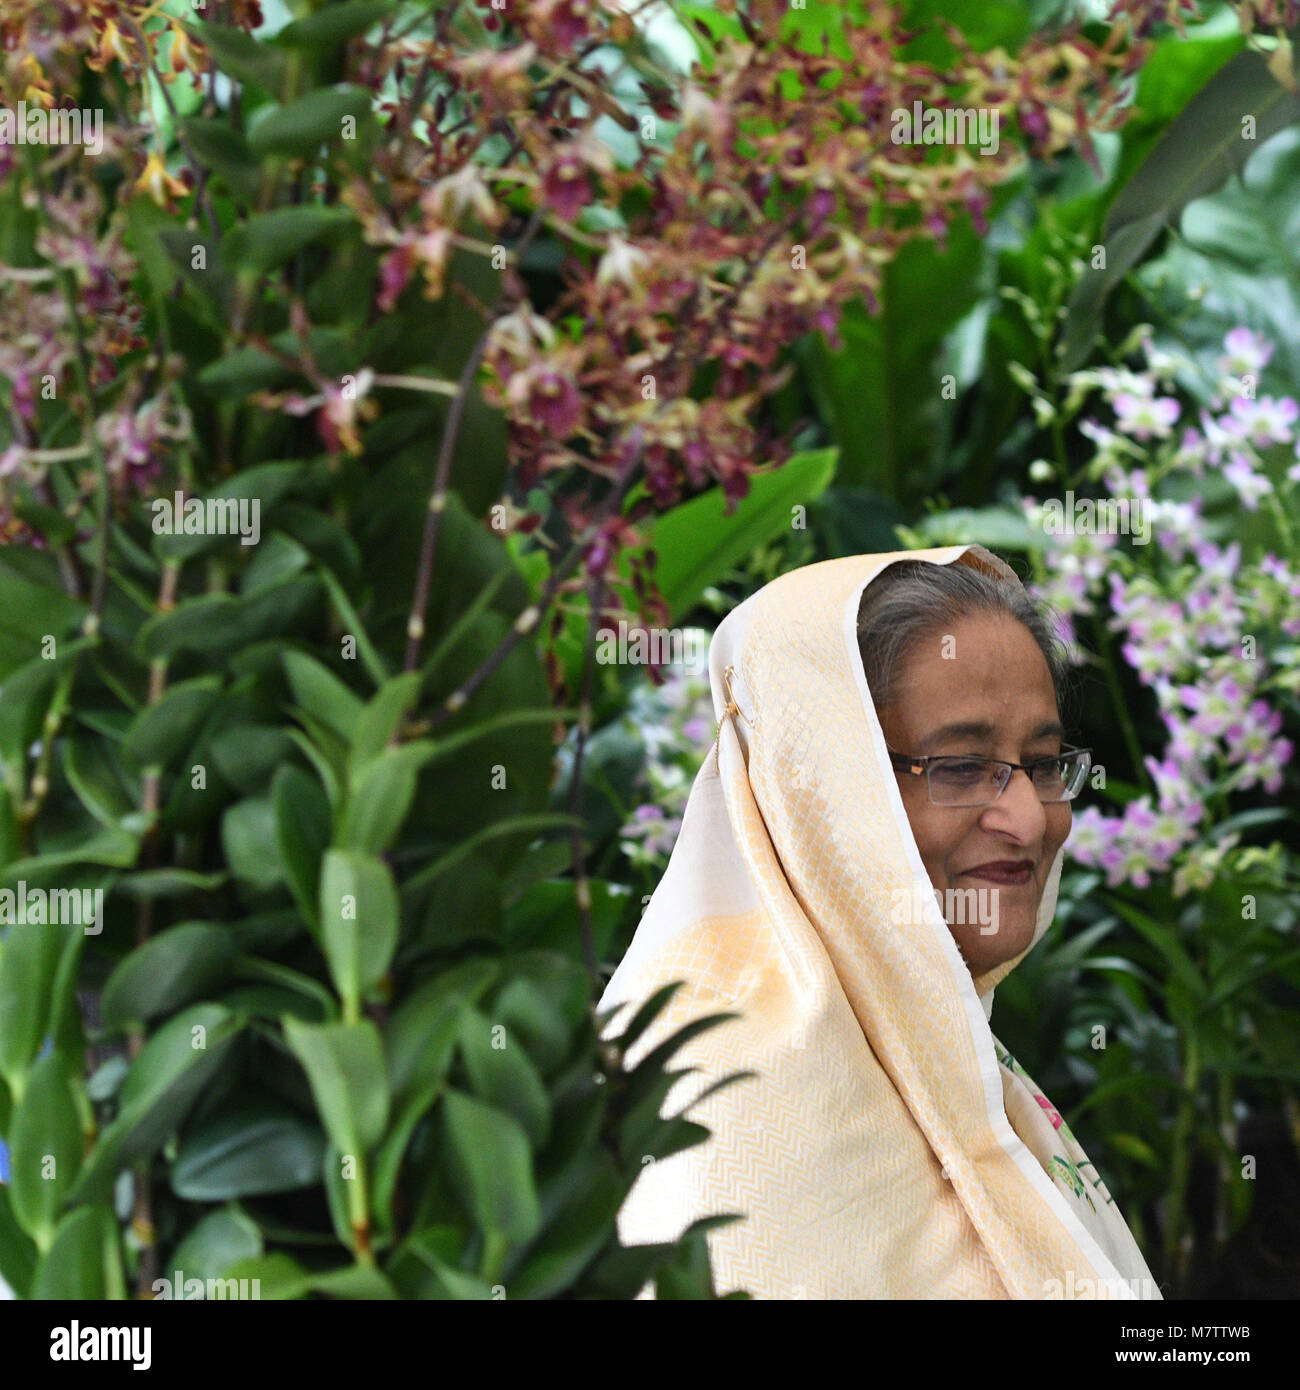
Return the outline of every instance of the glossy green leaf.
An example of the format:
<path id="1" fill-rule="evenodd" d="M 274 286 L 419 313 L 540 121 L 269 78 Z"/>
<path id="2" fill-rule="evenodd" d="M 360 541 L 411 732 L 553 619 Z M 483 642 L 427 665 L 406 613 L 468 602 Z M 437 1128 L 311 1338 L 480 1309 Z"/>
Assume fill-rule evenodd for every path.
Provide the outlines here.
<path id="1" fill-rule="evenodd" d="M 1266 56 L 1253 50 L 1239 54 L 1219 69 L 1202 90 L 1171 123 L 1111 205 L 1101 239 L 1106 249 L 1105 267 L 1086 270 L 1071 300 L 1064 342 L 1064 369 L 1076 370 L 1086 358 L 1100 327 L 1104 299 L 1141 259 L 1164 228 L 1175 224 L 1189 202 L 1219 188 L 1269 136 L 1300 120 L 1300 97 L 1283 87 L 1269 69 Z M 1243 118 L 1254 117 L 1255 140 L 1243 139 Z"/>
<path id="2" fill-rule="evenodd" d="M 267 462 L 250 467 L 198 494 L 186 498 L 177 517 L 173 495 L 154 500 L 153 507 L 154 552 L 160 559 L 187 560 L 222 545 L 236 545 L 248 553 L 254 553 L 268 531 L 271 511 L 304 480 L 309 470 L 305 462 Z M 170 532 L 157 529 L 165 521 L 171 525 Z M 209 513 L 218 527 L 208 527 Z M 210 385 L 211 379 L 206 372 L 200 378 Z M 162 501 L 170 504 L 165 513 L 161 506 Z M 201 523 L 201 531 L 188 529 Z"/>
<path id="3" fill-rule="evenodd" d="M 120 1093 L 118 1117 L 102 1132 L 74 1187 L 70 1200 L 75 1203 L 104 1200 L 117 1173 L 134 1159 L 150 1156 L 179 1126 L 225 1060 L 245 1021 L 222 1004 L 202 1003 L 185 1010 L 162 1025 L 135 1060 Z"/>
<path id="4" fill-rule="evenodd" d="M 430 740 L 419 740 L 393 748 L 385 748 L 370 758 L 352 776 L 336 839 L 341 847 L 377 854 L 389 849 L 400 835 L 415 794 L 418 771 L 436 754 L 436 745 Z"/>
<path id="5" fill-rule="evenodd" d="M 306 157 L 313 155 L 322 143 L 341 140 L 348 118 L 358 125 L 371 111 L 371 94 L 362 87 L 343 84 L 333 87 L 316 89 L 287 104 L 265 109 L 249 130 L 249 145 L 259 158 L 271 155 Z"/>
<path id="6" fill-rule="evenodd" d="M 178 1196 L 193 1201 L 209 1202 L 289 1191 L 320 1183 L 326 1142 L 322 1129 L 287 1108 L 260 1101 L 246 1101 L 237 1108 L 210 1118 L 187 1132 L 171 1170 L 171 1186 Z"/>
<path id="7" fill-rule="evenodd" d="M 252 83 L 275 95 L 282 87 L 286 62 L 285 54 L 242 30 L 233 26 L 204 23 L 183 25 L 187 33 L 210 50 L 220 71 L 242 83 Z"/>
<path id="8" fill-rule="evenodd" d="M 308 714 L 320 722 L 346 742 L 350 741 L 364 703 L 337 677 L 316 659 L 296 651 L 287 651 L 284 656 L 284 665 L 296 703 Z"/>
<path id="9" fill-rule="evenodd" d="M 171 927 L 135 948 L 118 963 L 105 983 L 101 1005 L 104 1024 L 111 1029 L 121 1029 L 132 1023 L 144 1023 L 163 1013 L 174 1011 L 206 993 L 230 975 L 237 947 L 228 928 L 197 922 Z"/>
<path id="10" fill-rule="evenodd" d="M 275 814 L 269 797 L 246 798 L 228 808 L 222 818 L 221 835 L 224 854 L 234 876 L 255 891 L 266 891 L 283 882 L 280 858 L 277 852 Z"/>
<path id="11" fill-rule="evenodd" d="M 389 1097 L 381 1038 L 377 1029 L 371 1020 L 314 1026 L 286 1018 L 284 1026 L 286 1042 L 304 1067 L 327 1134 L 343 1155 L 360 1155 L 376 1143 L 387 1125 Z"/>
<path id="12" fill-rule="evenodd" d="M 28 1297 L 38 1257 L 36 1245 L 21 1228 L 13 1214 L 10 1185 L 0 1183 L 0 1276 L 19 1299 Z"/>
<path id="13" fill-rule="evenodd" d="M 199 164 L 225 183 L 232 193 L 246 201 L 255 200 L 261 188 L 263 173 L 244 136 L 226 120 L 189 117 L 179 121 L 178 130 L 185 147 Z"/>
<path id="14" fill-rule="evenodd" d="M 124 1284 L 117 1235 L 110 1209 L 104 1206 L 89 1206 L 72 1211 L 62 1219 L 53 1237 L 50 1247 L 38 1264 L 33 1281 L 31 1297 L 36 1300 L 99 1300 L 124 1297 Z"/>
<path id="15" fill-rule="evenodd" d="M 449 1090 L 444 1094 L 442 1109 L 446 1133 L 448 1170 L 454 1187 L 467 1212 L 485 1235 L 497 1236 L 514 1244 L 530 1240 L 541 1227 L 541 1213 L 534 1181 L 528 1136 L 515 1119 L 462 1092 Z"/>
<path id="16" fill-rule="evenodd" d="M 52 1051 L 32 1066 L 20 1104 L 16 1108 L 10 1132 L 10 1178 L 13 1215 L 42 1252 L 49 1249 L 63 1204 L 81 1166 L 82 1132 L 69 1083 L 66 1060 Z"/>
<path id="17" fill-rule="evenodd" d="M 586 1156 L 566 1198 L 507 1285 L 511 1297 L 518 1299 L 539 1299 L 555 1297 L 573 1285 L 606 1244 L 614 1238 L 616 1217 L 627 1190 L 611 1154 L 598 1150 Z"/>
<path id="18" fill-rule="evenodd" d="M 283 874 L 304 917 L 314 928 L 319 926 L 319 889 L 321 860 L 330 839 L 330 811 L 328 802 L 317 780 L 298 767 L 288 764 L 279 769 L 272 785 L 271 799 L 275 820 L 275 836 Z"/>
<path id="19" fill-rule="evenodd" d="M 705 590 L 743 562 L 758 545 L 789 532 L 793 505 L 811 503 L 829 484 L 836 471 L 836 450 L 826 449 L 791 456 L 779 469 L 751 478 L 750 492 L 728 516 L 722 489 L 715 489 L 676 507 L 644 525 L 658 558 L 656 578 L 669 609 L 670 621 L 677 623 L 689 613 Z"/>
<path id="20" fill-rule="evenodd" d="M 41 1047 L 47 1031 L 51 992 L 64 941 L 65 930 L 44 923 L 14 922 L 4 933 L 0 946 L 0 1072 L 14 1097 L 21 1099 L 27 1070 Z"/>
<path id="21" fill-rule="evenodd" d="M 141 766 L 167 766 L 189 749 L 203 722 L 218 700 L 222 681 L 219 676 L 205 676 L 178 683 L 167 689 L 159 703 L 142 711 L 128 729 L 124 742 L 125 752 Z"/>
<path id="22" fill-rule="evenodd" d="M 239 1261 L 256 1258 L 263 1252 L 263 1238 L 255 1222 L 235 1204 L 231 1204 L 222 1209 L 210 1212 L 193 1225 L 177 1247 L 168 1263 L 186 1276 L 205 1280 L 222 1278 L 229 1266 Z"/>
<path id="23" fill-rule="evenodd" d="M 276 43 L 284 48 L 327 49 L 365 32 L 397 10 L 394 0 L 352 0 L 351 3 L 323 8 L 286 26 L 276 36 Z"/>
<path id="24" fill-rule="evenodd" d="M 357 717 L 351 741 L 350 764 L 355 771 L 381 752 L 391 740 L 401 721 L 415 705 L 423 679 L 416 671 L 391 678 L 385 683 Z"/>
<path id="25" fill-rule="evenodd" d="M 397 893 L 391 870 L 377 857 L 347 850 L 329 849 L 322 858 L 319 915 L 322 944 L 337 991 L 345 1002 L 345 1015 L 356 1016 L 361 997 L 387 974 L 398 938 L 400 917 Z"/>
<path id="26" fill-rule="evenodd" d="M 540 1149 L 549 1137 L 551 1121 L 549 1098 L 545 1084 L 527 1055 L 519 1039 L 511 1035 L 506 1028 L 471 1006 L 466 1006 L 461 1014 L 460 1049 L 471 1087 L 478 1098 L 513 1117 L 528 1136 L 534 1149 Z"/>

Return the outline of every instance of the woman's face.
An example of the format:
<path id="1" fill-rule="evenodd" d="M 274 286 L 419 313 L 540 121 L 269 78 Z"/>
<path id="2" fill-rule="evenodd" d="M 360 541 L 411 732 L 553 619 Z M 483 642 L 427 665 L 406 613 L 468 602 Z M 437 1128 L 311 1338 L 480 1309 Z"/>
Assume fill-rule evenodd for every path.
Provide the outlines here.
<path id="1" fill-rule="evenodd" d="M 890 705 L 879 711 L 888 748 L 912 756 L 948 754 L 974 755 L 1022 763 L 1060 751 L 1063 731 L 1046 660 L 1028 629 L 1006 614 L 983 614 L 958 621 L 950 632 L 924 638 L 908 654 Z M 932 886 L 941 893 L 948 925 L 973 976 L 977 977 L 1024 951 L 1032 939 L 1040 899 L 1055 856 L 1071 829 L 1070 803 L 1042 803 L 1025 773 L 1016 771 L 996 802 L 971 807 L 934 805 L 929 798 L 925 776 L 897 773 L 904 807 Z"/>

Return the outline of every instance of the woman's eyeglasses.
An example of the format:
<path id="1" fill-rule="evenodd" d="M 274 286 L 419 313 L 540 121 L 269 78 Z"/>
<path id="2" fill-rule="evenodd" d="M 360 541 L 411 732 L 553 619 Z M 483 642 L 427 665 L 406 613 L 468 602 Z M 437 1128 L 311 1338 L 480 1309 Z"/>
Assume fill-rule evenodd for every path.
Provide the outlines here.
<path id="1" fill-rule="evenodd" d="M 1060 753 L 1023 764 L 988 758 L 958 755 L 912 757 L 889 750 L 895 768 L 916 775 L 926 775 L 930 801 L 937 805 L 970 806 L 992 803 L 1001 796 L 1015 771 L 1025 771 L 1041 802 L 1052 803 L 1073 800 L 1081 789 L 1091 766 L 1091 749 L 1066 747 Z"/>

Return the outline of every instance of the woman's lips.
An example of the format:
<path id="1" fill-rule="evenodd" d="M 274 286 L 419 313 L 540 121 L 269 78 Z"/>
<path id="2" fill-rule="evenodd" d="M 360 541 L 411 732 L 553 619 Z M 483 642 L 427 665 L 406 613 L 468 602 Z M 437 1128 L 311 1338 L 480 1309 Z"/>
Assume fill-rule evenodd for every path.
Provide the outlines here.
<path id="1" fill-rule="evenodd" d="M 970 877 L 1004 886 L 1022 886 L 1029 883 L 1033 877 L 1032 867 L 1028 865 L 1013 869 L 1009 867 L 988 865 L 979 867 L 965 872 L 962 876 Z"/>

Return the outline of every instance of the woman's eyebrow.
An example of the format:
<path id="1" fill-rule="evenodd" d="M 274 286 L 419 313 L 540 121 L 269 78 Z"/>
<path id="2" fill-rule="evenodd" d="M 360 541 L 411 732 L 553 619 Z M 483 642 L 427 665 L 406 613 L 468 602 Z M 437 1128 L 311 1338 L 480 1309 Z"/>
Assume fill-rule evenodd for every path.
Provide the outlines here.
<path id="1" fill-rule="evenodd" d="M 991 739 L 996 731 L 991 724 L 980 721 L 967 721 L 945 725 L 922 738 L 917 745 L 918 752 L 935 745 L 957 739 Z"/>
<path id="2" fill-rule="evenodd" d="M 993 725 L 982 721 L 965 721 L 945 725 L 922 738 L 915 747 L 918 754 L 935 745 L 958 739 L 987 740 L 995 736 L 997 731 Z M 1060 721 L 1052 720 L 1041 723 L 1029 735 L 1027 741 L 1031 742 L 1048 737 L 1063 737 L 1065 730 Z"/>

